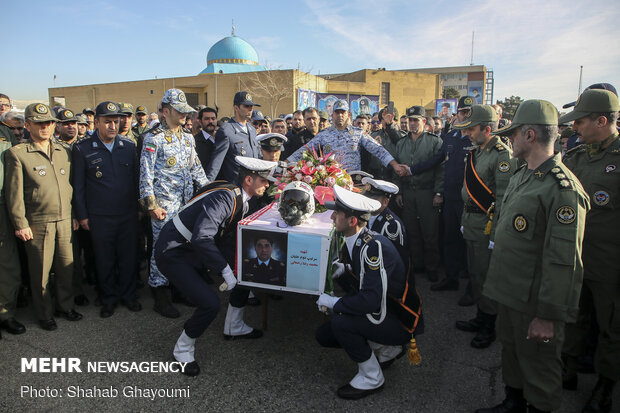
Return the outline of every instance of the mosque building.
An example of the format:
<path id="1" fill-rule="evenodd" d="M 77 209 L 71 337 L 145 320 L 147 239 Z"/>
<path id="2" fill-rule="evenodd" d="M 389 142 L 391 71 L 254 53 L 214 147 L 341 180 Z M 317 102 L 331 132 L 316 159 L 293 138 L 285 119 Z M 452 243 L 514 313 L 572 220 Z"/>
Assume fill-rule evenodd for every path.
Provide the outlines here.
<path id="1" fill-rule="evenodd" d="M 233 97 L 236 92 L 242 90 L 248 91 L 259 104 L 264 115 L 274 117 L 311 106 L 331 112 L 331 106 L 336 99 L 348 100 L 353 117 L 363 113 L 372 114 L 392 100 L 399 113 L 403 114 L 408 106 L 422 105 L 432 114 L 435 110 L 436 100 L 441 98 L 443 87 L 442 82 L 446 75 L 422 70 L 408 70 L 364 69 L 349 73 L 321 75 L 315 75 L 295 69 L 271 70 L 259 64 L 258 53 L 251 44 L 234 34 L 234 28 L 232 34 L 216 42 L 208 51 L 206 60 L 207 66 L 195 76 L 150 79 L 146 80 L 48 88 L 50 105 L 61 105 L 78 112 L 87 107 L 95 107 L 97 103 L 108 100 L 145 106 L 151 112 L 156 112 L 158 103 L 167 89 L 176 88 L 183 90 L 190 106 L 203 105 L 217 108 L 220 117 L 233 115 Z M 478 77 L 484 78 L 487 70 L 484 66 L 467 67 L 469 72 L 479 73 Z"/>

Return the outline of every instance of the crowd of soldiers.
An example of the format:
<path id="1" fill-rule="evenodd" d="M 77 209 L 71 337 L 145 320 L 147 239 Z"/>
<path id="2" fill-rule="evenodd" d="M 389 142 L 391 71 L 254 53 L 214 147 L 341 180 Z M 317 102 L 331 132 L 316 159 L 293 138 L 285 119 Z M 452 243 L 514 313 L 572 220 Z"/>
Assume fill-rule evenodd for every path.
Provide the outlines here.
<path id="1" fill-rule="evenodd" d="M 12 334 L 25 333 L 25 327 L 14 318 L 21 291 L 28 290 L 41 328 L 56 330 L 55 316 L 78 322 L 82 317 L 74 307 L 90 304 L 82 283 L 95 282 L 101 317 L 110 317 L 120 303 L 133 312 L 143 309 L 136 295 L 142 261 L 147 264 L 155 311 L 165 317 L 181 316 L 174 304 L 185 303 L 197 307 L 178 339 L 173 352 L 176 360 L 189 363 L 184 373 L 192 376 L 201 372 L 194 357 L 195 342 L 213 320 L 221 306 L 210 277 L 221 274 L 225 281 L 219 289 L 231 291 L 224 329 L 224 339 L 256 339 L 263 333 L 243 322 L 245 306 L 256 301 L 250 290 L 235 284 L 235 224 L 248 214 L 274 201 L 275 192 L 267 189 L 275 171 L 299 160 L 308 147 L 336 153 L 362 194 L 335 188 L 332 220 L 346 241 L 335 262 L 333 277 L 342 282 L 348 273 L 358 281 L 340 283 L 347 293 L 344 297 L 322 294 L 316 304 L 333 312 L 332 320 L 317 330 L 317 340 L 322 346 L 343 348 L 358 365 L 358 374 L 337 392 L 343 398 L 361 398 L 380 390 L 384 384 L 382 371 L 405 353 L 405 344 L 423 329 L 423 316 L 415 307 L 415 327 L 405 330 L 385 301 L 415 289 L 413 274 L 424 275 L 435 292 L 458 290 L 462 278 L 469 278 L 459 306 L 477 306 L 476 318 L 456 322 L 456 329 L 474 333 L 470 346 L 481 350 L 500 338 L 506 398 L 500 405 L 478 412 L 533 412 L 554 410 L 560 407 L 562 389 L 576 389 L 579 371 L 596 371 L 600 377 L 583 412 L 610 412 L 613 392 L 620 375 L 620 269 L 614 257 L 620 246 L 613 228 L 617 225 L 620 187 L 617 93 L 610 84 L 594 84 L 564 108 L 575 107 L 560 118 L 557 109 L 544 99 L 521 102 L 510 122 L 502 118 L 502 106 L 478 105 L 470 95 L 459 98 L 456 113 L 428 116 L 423 106 L 411 106 L 401 118 L 392 103 L 374 114 L 361 114 L 352 120 L 347 101 L 336 101 L 330 114 L 312 107 L 273 119 L 263 115 L 247 91 L 234 95 L 233 117 L 218 119 L 217 108 L 189 106 L 182 91 L 172 88 L 165 93 L 155 113 L 124 103 L 105 101 L 78 114 L 68 108 L 29 104 L 23 116 L 11 111 L 9 96 L 0 94 L 0 151 L 3 161 L 0 203 L 0 327 Z"/>

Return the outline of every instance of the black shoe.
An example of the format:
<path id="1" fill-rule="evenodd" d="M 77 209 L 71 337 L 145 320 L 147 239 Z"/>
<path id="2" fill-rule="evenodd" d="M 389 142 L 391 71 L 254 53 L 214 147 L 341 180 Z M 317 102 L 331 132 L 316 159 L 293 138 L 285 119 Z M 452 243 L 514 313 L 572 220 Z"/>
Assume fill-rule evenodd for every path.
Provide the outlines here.
<path id="1" fill-rule="evenodd" d="M 74 297 L 74 301 L 75 305 L 80 306 L 88 306 L 90 302 L 86 295 L 82 294 L 81 294 Z"/>
<path id="2" fill-rule="evenodd" d="M 437 283 L 430 286 L 431 291 L 454 291 L 459 289 L 459 283 L 458 279 L 455 280 L 451 279 L 445 278 L 440 281 Z"/>
<path id="3" fill-rule="evenodd" d="M 611 412 L 612 406 L 612 395 L 616 382 L 603 376 L 599 375 L 599 378 L 593 391 L 591 396 L 584 407 L 581 413 L 607 413 Z"/>
<path id="4" fill-rule="evenodd" d="M 476 317 L 472 319 L 465 321 L 456 321 L 455 326 L 458 330 L 469 332 L 478 332 L 483 324 L 483 318 L 479 309 L 476 316 Z"/>
<path id="5" fill-rule="evenodd" d="M 350 399 L 354 400 L 359 399 L 378 392 L 382 390 L 384 385 L 383 384 L 379 387 L 375 389 L 371 389 L 367 390 L 357 389 L 353 387 L 349 384 L 346 384 L 338 389 L 337 392 L 338 397 L 345 399 Z"/>
<path id="6" fill-rule="evenodd" d="M 102 318 L 106 318 L 110 317 L 114 314 L 115 310 L 115 306 L 113 305 L 103 305 L 100 311 L 100 317 Z"/>
<path id="7" fill-rule="evenodd" d="M 5 330 L 9 333 L 14 335 L 18 335 L 24 333 L 26 330 L 24 325 L 20 323 L 14 318 L 10 318 L 0 322 L 0 328 Z"/>
<path id="8" fill-rule="evenodd" d="M 427 277 L 430 282 L 437 282 L 438 280 L 438 275 L 436 271 L 427 271 Z"/>
<path id="9" fill-rule="evenodd" d="M 69 321 L 78 321 L 82 319 L 83 318 L 82 314 L 79 313 L 72 309 L 66 312 L 60 311 L 56 311 L 54 315 L 56 316 L 54 317 L 60 317 L 65 319 Z"/>
<path id="10" fill-rule="evenodd" d="M 500 404 L 490 408 L 484 408 L 476 410 L 475 413 L 527 413 L 527 404 L 523 396 L 522 389 L 514 389 L 506 386 L 506 397 L 504 401 Z"/>
<path id="11" fill-rule="evenodd" d="M 465 294 L 459 299 L 458 304 L 460 306 L 471 306 L 475 304 L 474 300 L 472 296 L 468 294 Z"/>
<path id="12" fill-rule="evenodd" d="M 52 318 L 53 319 L 45 320 L 39 320 L 39 324 L 41 328 L 48 331 L 52 331 L 57 329 L 57 325 L 54 319 Z"/>
<path id="13" fill-rule="evenodd" d="M 403 345 L 401 352 L 398 355 L 391 359 L 379 363 L 382 370 L 385 370 L 389 368 L 395 361 L 396 360 L 401 358 L 407 353 L 408 349 L 406 345 Z"/>
<path id="14" fill-rule="evenodd" d="M 248 298 L 247 305 L 252 306 L 259 306 L 261 305 L 261 301 L 257 296 Z"/>
<path id="15" fill-rule="evenodd" d="M 142 307 L 140 303 L 136 300 L 131 300 L 133 301 L 125 302 L 124 304 L 127 308 L 130 311 L 134 312 L 138 312 L 142 310 Z"/>
<path id="16" fill-rule="evenodd" d="M 164 286 L 159 287 L 151 287 L 155 301 L 154 310 L 161 315 L 168 318 L 176 318 L 180 317 L 180 313 L 172 304 L 169 295 L 169 290 Z"/>
<path id="17" fill-rule="evenodd" d="M 241 335 L 228 335 L 224 334 L 224 339 L 227 340 L 251 339 L 256 339 L 260 338 L 264 335 L 263 334 L 262 330 L 254 329 L 249 333 Z"/>
<path id="18" fill-rule="evenodd" d="M 494 328 L 493 330 L 482 328 L 481 329 L 472 340 L 470 344 L 473 348 L 481 349 L 489 347 L 496 339 L 496 334 Z"/>
<path id="19" fill-rule="evenodd" d="M 183 369 L 179 371 L 183 374 L 191 377 L 196 376 L 200 373 L 200 368 L 197 362 L 193 361 L 194 362 L 187 363 Z"/>

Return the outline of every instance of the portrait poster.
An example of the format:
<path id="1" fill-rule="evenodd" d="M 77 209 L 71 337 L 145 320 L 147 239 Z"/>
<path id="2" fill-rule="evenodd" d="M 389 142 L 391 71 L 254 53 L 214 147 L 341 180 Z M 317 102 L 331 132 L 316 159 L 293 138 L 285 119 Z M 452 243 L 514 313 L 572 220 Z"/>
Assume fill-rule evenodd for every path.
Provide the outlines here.
<path id="1" fill-rule="evenodd" d="M 241 281 L 273 285 L 274 286 L 287 286 L 287 232 L 278 232 L 248 229 L 244 233 L 242 240 L 242 252 Z"/>
<path id="2" fill-rule="evenodd" d="M 456 99 L 435 99 L 435 115 L 440 117 L 444 120 L 451 117 L 456 111 L 458 100 Z"/>
<path id="3" fill-rule="evenodd" d="M 475 104 L 483 104 L 484 95 L 483 82 L 481 81 L 468 81 L 468 95 L 472 97 Z"/>
<path id="4" fill-rule="evenodd" d="M 297 109 L 299 110 L 303 110 L 309 107 L 316 107 L 316 99 L 317 95 L 316 91 L 298 88 L 298 92 Z"/>
<path id="5" fill-rule="evenodd" d="M 331 94 L 317 93 L 316 98 L 317 108 L 320 110 L 325 110 L 331 117 L 333 110 L 333 104 L 338 100 L 346 100 L 352 115 L 352 119 L 355 119 L 358 115 L 363 114 L 371 115 L 379 110 L 379 95 L 339 94 Z"/>

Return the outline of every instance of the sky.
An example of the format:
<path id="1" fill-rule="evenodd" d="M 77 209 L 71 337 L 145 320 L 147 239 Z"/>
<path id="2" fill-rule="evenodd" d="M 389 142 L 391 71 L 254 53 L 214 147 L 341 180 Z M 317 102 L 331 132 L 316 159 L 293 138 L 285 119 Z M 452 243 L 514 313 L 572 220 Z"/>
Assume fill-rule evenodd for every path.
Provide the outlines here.
<path id="1" fill-rule="evenodd" d="M 257 2 L 253 1 L 124 1 L 110 0 L 72 1 L 10 1 L 2 5 L 4 41 L 2 45 L 3 57 L 0 67 L 0 92 L 18 100 L 47 100 L 47 87 L 56 87 L 197 75 L 206 65 L 206 54 L 213 43 L 230 34 L 234 18 L 235 34 L 254 46 L 259 56 L 259 63 L 275 69 L 297 68 L 315 74 L 339 73 L 384 67 L 388 70 L 467 65 L 471 63 L 471 39 L 474 31 L 473 62 L 494 71 L 496 101 L 512 95 L 549 100 L 558 107 L 577 98 L 580 68 L 583 64 L 583 89 L 592 83 L 606 82 L 620 88 L 620 49 L 615 42 L 620 13 L 616 0 L 580 2 L 550 0 L 544 1 L 432 1 L 369 0 L 339 1 L 314 0 Z"/>

